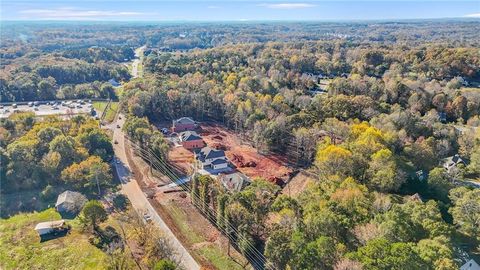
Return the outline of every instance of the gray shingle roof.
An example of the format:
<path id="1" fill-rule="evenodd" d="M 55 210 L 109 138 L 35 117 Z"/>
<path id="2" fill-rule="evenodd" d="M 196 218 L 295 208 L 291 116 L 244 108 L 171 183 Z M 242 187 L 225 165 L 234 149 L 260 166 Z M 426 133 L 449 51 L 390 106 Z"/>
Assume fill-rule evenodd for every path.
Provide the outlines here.
<path id="1" fill-rule="evenodd" d="M 211 162 L 213 165 L 217 165 L 227 163 L 227 161 L 223 159 L 217 159 Z"/>
<path id="2" fill-rule="evenodd" d="M 174 120 L 174 123 L 177 124 L 194 124 L 195 122 L 192 118 L 188 117 L 182 117 L 176 120 Z"/>
<path id="3" fill-rule="evenodd" d="M 87 201 L 86 197 L 80 193 L 71 191 L 65 191 L 58 196 L 57 201 L 55 205 L 55 207 L 59 207 L 60 206 L 64 209 L 68 211 L 75 212 L 80 210 Z"/>
<path id="4" fill-rule="evenodd" d="M 250 184 L 250 179 L 245 175 L 239 172 L 235 172 L 235 173 L 226 174 L 220 176 L 220 180 L 223 186 L 227 189 L 231 191 L 235 191 L 237 192 L 241 191 L 244 187 Z"/>
<path id="5" fill-rule="evenodd" d="M 203 139 L 195 132 L 193 131 L 184 131 L 186 132 L 182 132 L 180 136 L 182 141 L 190 141 Z"/>
<path id="6" fill-rule="evenodd" d="M 445 166 L 450 166 L 455 165 L 460 163 L 464 163 L 463 159 L 457 154 L 456 155 L 448 157 L 444 159 L 443 160 Z"/>
<path id="7" fill-rule="evenodd" d="M 197 156 L 199 160 L 203 162 L 204 161 L 207 159 L 221 158 L 226 156 L 223 150 L 219 150 L 213 149 L 209 147 L 204 147 L 196 154 L 199 156 Z"/>

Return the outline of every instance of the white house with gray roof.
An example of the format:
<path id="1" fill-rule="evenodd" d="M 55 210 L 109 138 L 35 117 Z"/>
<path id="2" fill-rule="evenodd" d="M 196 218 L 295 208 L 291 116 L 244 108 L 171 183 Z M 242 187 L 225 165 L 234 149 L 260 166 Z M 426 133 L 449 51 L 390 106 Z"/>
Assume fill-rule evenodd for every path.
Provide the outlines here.
<path id="1" fill-rule="evenodd" d="M 228 161 L 223 150 L 219 150 L 209 147 L 205 147 L 200 150 L 195 152 L 195 157 L 201 169 L 208 171 L 213 171 L 215 172 L 229 169 Z"/>
<path id="2" fill-rule="evenodd" d="M 447 171 L 448 172 L 450 173 L 457 168 L 458 165 L 461 164 L 466 165 L 465 161 L 457 154 L 456 155 L 448 157 L 442 160 L 443 166 Z"/>

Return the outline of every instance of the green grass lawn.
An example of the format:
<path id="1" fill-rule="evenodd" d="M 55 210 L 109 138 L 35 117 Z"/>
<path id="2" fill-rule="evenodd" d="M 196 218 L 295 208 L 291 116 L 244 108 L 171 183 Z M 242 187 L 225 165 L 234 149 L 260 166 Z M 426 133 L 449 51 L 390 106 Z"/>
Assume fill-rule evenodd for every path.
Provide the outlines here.
<path id="1" fill-rule="evenodd" d="M 194 251 L 197 256 L 201 256 L 212 264 L 218 269 L 224 269 L 239 270 L 244 269 L 230 257 L 227 254 L 226 250 L 222 250 L 220 247 L 213 243 L 203 245 L 197 245 L 197 247 Z M 166 206 L 176 225 L 184 236 L 186 237 L 189 244 L 193 245 L 208 242 L 204 234 L 200 231 L 201 227 L 196 230 L 189 225 L 188 218 L 185 212 L 182 211 L 182 209 L 173 204 L 166 205 Z"/>
<path id="2" fill-rule="evenodd" d="M 142 57 L 140 62 L 139 63 L 137 68 L 138 76 L 139 77 L 143 77 L 143 71 L 144 73 L 143 64 L 143 57 Z"/>
<path id="3" fill-rule="evenodd" d="M 106 113 L 105 117 L 105 121 L 110 123 L 111 122 L 113 121 L 117 112 L 119 108 L 119 102 L 111 102 L 111 104 L 109 108 Z M 108 102 L 93 102 L 93 106 L 97 111 L 98 115 L 101 116 Z"/>
<path id="4" fill-rule="evenodd" d="M 107 102 L 99 101 L 95 101 L 94 103 L 93 101 L 93 106 L 97 111 L 98 114 L 101 114 L 104 110 L 107 104 Z"/>
<path id="5" fill-rule="evenodd" d="M 104 260 L 106 255 L 99 249 L 88 242 L 88 233 L 81 232 L 77 220 L 66 222 L 72 226 L 71 232 L 65 236 L 40 243 L 40 238 L 34 229 L 35 225 L 40 222 L 61 219 L 60 215 L 52 208 L 44 211 L 24 214 L 19 214 L 7 219 L 0 219 L 0 268 L 7 269 L 105 269 Z"/>

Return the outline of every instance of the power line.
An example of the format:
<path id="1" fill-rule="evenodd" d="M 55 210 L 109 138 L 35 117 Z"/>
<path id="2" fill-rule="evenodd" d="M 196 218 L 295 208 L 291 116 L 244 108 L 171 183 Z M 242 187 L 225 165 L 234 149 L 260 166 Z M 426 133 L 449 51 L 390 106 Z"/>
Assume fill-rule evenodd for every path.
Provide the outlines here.
<path id="1" fill-rule="evenodd" d="M 198 201 L 192 200 L 192 202 L 197 208 L 199 210 L 205 215 L 206 215 L 208 220 L 212 221 L 211 219 L 213 218 L 214 214 L 210 213 L 213 211 L 210 207 L 206 209 L 210 212 L 206 213 L 202 206 Z M 224 233 L 225 235 L 230 241 L 235 242 L 233 236 L 232 236 L 225 231 L 222 227 L 217 227 L 220 231 Z M 254 262 L 258 265 L 262 265 L 258 262 L 259 258 L 258 257 L 252 258 L 248 253 L 243 255 L 248 258 L 248 259 Z M 152 166 L 154 166 L 156 170 L 158 170 L 162 171 L 162 169 L 157 167 L 161 165 L 159 165 L 156 163 Z M 238 238 L 243 240 L 242 236 L 237 232 L 237 236 Z M 143 158 L 147 158 L 144 153 L 139 155 Z M 195 198 L 199 199 L 200 201 L 200 197 L 196 194 L 194 194 Z M 172 211 L 178 214 L 177 210 L 173 209 L 172 207 Z M 229 229 L 230 228 L 235 229 L 229 224 L 228 223 L 228 219 L 227 221 L 227 225 L 230 225 Z M 265 261 L 262 260 L 261 264 L 265 265 Z M 250 245 L 248 245 L 252 249 L 256 247 Z M 247 239 L 247 244 L 250 244 L 248 240 Z M 189 189 L 185 187 L 188 191 Z M 174 182 L 172 181 L 172 183 L 176 183 Z"/>
<path id="2" fill-rule="evenodd" d="M 141 148 L 139 145 L 132 142 L 134 144 L 138 147 L 138 150 L 145 151 L 141 156 L 146 159 L 151 158 L 150 155 L 154 155 L 156 159 L 155 168 L 158 170 L 164 171 L 160 168 L 157 167 L 160 166 L 167 170 L 166 174 L 168 174 L 174 178 L 179 178 L 169 167 L 169 166 L 164 163 L 155 153 L 150 153 L 146 150 Z M 261 260 L 264 266 L 266 262 L 266 258 L 252 245 L 249 240 L 245 238 L 233 227 L 229 223 L 227 219 L 227 228 L 231 230 L 236 233 L 237 237 L 242 240 L 246 240 L 248 247 L 254 252 L 256 252 L 256 258 Z M 205 213 L 206 212 L 201 210 L 203 209 L 202 205 L 194 200 L 192 202 L 203 213 L 208 216 L 216 216 L 218 213 L 214 210 L 210 208 L 206 208 L 211 212 Z M 233 238 L 221 227 L 218 228 L 225 233 L 228 238 L 233 241 Z M 198 194 L 193 193 L 196 199 L 201 200 Z M 187 186 L 183 186 L 191 193 L 191 188 Z M 147 152 L 149 157 L 145 156 Z M 161 165 L 157 162 L 160 162 L 164 165 Z M 253 258 L 252 261 L 257 262 Z M 174 184 L 176 182 L 170 181 Z M 210 213 L 213 212 L 214 214 Z"/>
<path id="3" fill-rule="evenodd" d="M 173 172 L 169 165 L 165 163 L 165 162 L 149 149 L 147 150 L 143 149 L 141 146 L 127 138 L 141 153 L 142 158 L 146 159 L 150 159 L 154 157 L 155 169 L 159 170 L 168 176 L 169 178 L 179 180 L 180 177 Z M 266 263 L 267 260 L 264 256 L 250 241 L 240 234 L 238 230 L 231 225 L 227 219 L 227 229 L 230 229 L 237 235 L 237 239 L 244 240 L 248 247 L 253 253 L 256 259 L 251 259 L 258 264 L 259 259 L 265 267 L 269 267 Z M 202 206 L 199 202 L 192 200 L 192 203 L 203 213 L 208 217 L 215 217 L 219 214 L 213 209 L 207 206 L 209 213 L 205 213 Z M 185 185 L 184 184 L 184 188 L 192 194 L 193 194 L 194 198 L 200 201 L 200 198 L 198 194 L 192 192 L 191 188 Z M 226 232 L 226 230 L 220 226 L 216 228 L 219 228 L 230 240 L 234 241 L 233 236 Z M 177 184 L 177 183 L 170 179 L 170 182 Z M 248 253 L 244 256 L 248 257 Z"/>
<path id="4" fill-rule="evenodd" d="M 156 163 L 152 165 L 155 169 L 165 173 L 168 174 L 168 172 L 162 171 L 166 168 L 160 168 L 157 166 L 161 166 L 157 163 Z M 204 213 L 201 206 L 198 202 L 194 201 L 192 201 L 192 202 L 201 212 L 207 215 L 207 213 Z M 145 153 L 136 153 L 141 157 L 145 159 L 149 159 L 148 158 Z M 252 261 L 256 262 L 257 264 L 259 263 L 255 261 L 258 260 L 247 255 L 249 254 L 245 254 L 246 257 Z M 233 241 L 234 239 L 228 234 L 226 234 L 229 240 Z M 176 213 L 178 214 L 178 211 L 174 208 L 171 209 L 171 210 Z M 142 149 L 138 149 L 136 150 L 147 151 L 143 149 Z M 174 182 L 170 180 L 172 183 L 176 183 Z M 221 231 L 224 232 L 226 231 Z M 210 212 L 209 214 L 211 214 Z"/>

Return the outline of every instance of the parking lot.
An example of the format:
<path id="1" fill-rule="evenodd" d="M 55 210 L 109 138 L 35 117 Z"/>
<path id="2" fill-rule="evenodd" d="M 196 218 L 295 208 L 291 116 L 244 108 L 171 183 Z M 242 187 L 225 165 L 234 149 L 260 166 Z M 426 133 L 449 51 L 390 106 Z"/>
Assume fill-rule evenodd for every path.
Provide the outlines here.
<path id="1" fill-rule="evenodd" d="M 76 102 L 68 102 L 67 104 L 60 102 L 51 103 L 49 104 L 39 104 L 35 106 L 31 104 L 29 105 L 27 104 L 17 105 L 15 109 L 11 104 L 8 105 L 2 104 L 3 108 L 0 107 L 0 118 L 5 118 L 10 116 L 14 112 L 19 111 L 30 112 L 34 112 L 37 116 L 58 115 L 65 115 L 86 114 L 90 114 L 92 107 L 91 103 L 85 102 L 81 102 L 85 104 L 81 104 Z"/>

